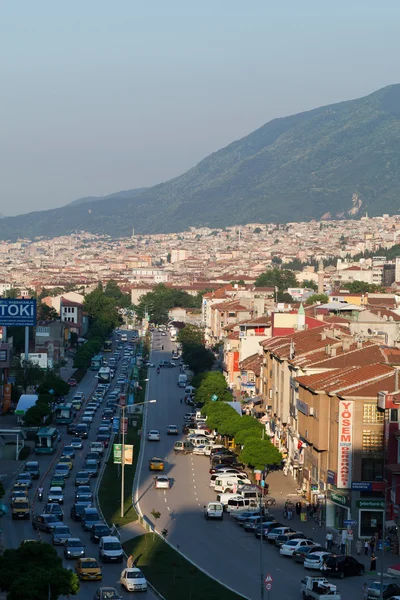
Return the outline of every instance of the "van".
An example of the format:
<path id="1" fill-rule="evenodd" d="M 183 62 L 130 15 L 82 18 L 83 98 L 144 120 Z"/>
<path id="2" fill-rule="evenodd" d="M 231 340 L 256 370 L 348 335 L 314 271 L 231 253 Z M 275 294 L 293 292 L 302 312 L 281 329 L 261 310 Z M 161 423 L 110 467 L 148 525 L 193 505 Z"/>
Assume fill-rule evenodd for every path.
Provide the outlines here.
<path id="1" fill-rule="evenodd" d="M 88 506 L 90 507 L 85 508 L 82 517 L 82 526 L 85 532 L 86 531 L 90 531 L 92 525 L 96 523 L 101 521 L 101 519 L 98 512 L 96 508 L 92 507 Z"/>
<path id="2" fill-rule="evenodd" d="M 185 388 L 187 384 L 187 375 L 185 374 L 180 374 L 178 377 L 178 387 L 183 388 Z"/>
<path id="3" fill-rule="evenodd" d="M 228 477 L 218 477 L 215 481 L 214 486 L 214 490 L 217 492 L 227 493 L 232 492 L 237 492 L 239 485 L 243 483 L 251 483 L 249 479 L 245 478 L 245 479 L 239 476 L 232 476 Z"/>
<path id="4" fill-rule="evenodd" d="M 240 495 L 232 493 L 220 493 L 216 495 L 216 500 L 224 505 L 224 511 L 229 512 L 242 511 L 247 509 L 258 508 L 258 503 L 254 499 L 244 498 Z"/>
<path id="5" fill-rule="evenodd" d="M 211 475 L 210 480 L 210 487 L 215 487 L 216 481 L 219 480 L 227 480 L 225 479 L 233 480 L 238 479 L 241 486 L 244 482 L 248 483 L 247 482 L 251 483 L 249 479 L 247 478 L 247 474 L 245 473 L 229 473 L 219 472 Z"/>
<path id="6" fill-rule="evenodd" d="M 30 510 L 29 501 L 27 497 L 23 498 L 19 497 L 13 500 L 12 505 L 12 519 L 30 519 Z"/>
<path id="7" fill-rule="evenodd" d="M 209 443 L 209 439 L 206 437 L 202 435 L 192 435 L 188 436 L 187 441 L 195 446 L 199 446 L 206 445 Z"/>
<path id="8" fill-rule="evenodd" d="M 113 536 L 105 536 L 100 538 L 99 545 L 99 558 L 104 562 L 123 562 L 123 551 L 121 543 L 117 537 Z"/>
<path id="9" fill-rule="evenodd" d="M 40 476 L 40 471 L 39 462 L 37 461 L 28 461 L 25 465 L 24 472 L 26 472 L 30 473 L 32 479 L 38 479 Z"/>
<path id="10" fill-rule="evenodd" d="M 177 453 L 187 454 L 193 452 L 194 446 L 193 444 L 188 441 L 178 441 L 174 443 L 174 452 Z"/>

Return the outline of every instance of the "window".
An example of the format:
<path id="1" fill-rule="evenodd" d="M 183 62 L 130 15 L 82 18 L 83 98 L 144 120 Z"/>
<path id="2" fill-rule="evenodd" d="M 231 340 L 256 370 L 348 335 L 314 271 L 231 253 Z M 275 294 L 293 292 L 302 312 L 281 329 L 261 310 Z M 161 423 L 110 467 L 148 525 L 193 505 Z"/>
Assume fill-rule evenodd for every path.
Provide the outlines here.
<path id="1" fill-rule="evenodd" d="M 397 407 L 396 409 L 390 409 L 390 422 L 398 422 L 399 418 L 398 411 Z"/>
<path id="2" fill-rule="evenodd" d="M 377 402 L 373 403 L 365 403 L 363 406 L 363 422 L 371 424 L 374 423 L 383 423 L 384 421 L 385 415 L 384 411 L 379 411 L 377 407 Z"/>
<path id="3" fill-rule="evenodd" d="M 371 458 L 362 458 L 361 471 L 362 469 L 361 478 L 364 481 L 378 481 L 383 479 L 383 459 Z"/>
<path id="4" fill-rule="evenodd" d="M 384 438 L 383 431 L 379 431 L 363 430 L 362 439 L 362 453 L 368 453 L 383 452 L 383 444 Z"/>

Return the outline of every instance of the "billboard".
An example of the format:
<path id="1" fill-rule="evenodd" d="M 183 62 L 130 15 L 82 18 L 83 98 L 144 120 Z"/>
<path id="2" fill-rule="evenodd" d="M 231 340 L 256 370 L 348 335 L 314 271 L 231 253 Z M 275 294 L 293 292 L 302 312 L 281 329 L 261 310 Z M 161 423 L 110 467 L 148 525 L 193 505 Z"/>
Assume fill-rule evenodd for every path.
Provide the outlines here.
<path id="1" fill-rule="evenodd" d="M 113 444 L 113 460 L 114 464 L 122 464 L 122 444 Z M 124 445 L 124 465 L 131 465 L 133 462 L 133 445 Z"/>
<path id="2" fill-rule="evenodd" d="M 0 326 L 36 326 L 36 299 L 22 299 L 0 298 Z"/>
<path id="3" fill-rule="evenodd" d="M 352 477 L 353 443 L 353 429 L 354 407 L 354 401 L 341 401 L 339 404 L 339 417 L 338 440 L 338 462 L 337 485 L 337 489 L 351 489 Z"/>
<path id="4" fill-rule="evenodd" d="M 48 367 L 48 357 L 47 353 L 29 353 L 28 355 L 28 359 L 33 363 L 37 365 L 42 369 L 47 369 Z"/>

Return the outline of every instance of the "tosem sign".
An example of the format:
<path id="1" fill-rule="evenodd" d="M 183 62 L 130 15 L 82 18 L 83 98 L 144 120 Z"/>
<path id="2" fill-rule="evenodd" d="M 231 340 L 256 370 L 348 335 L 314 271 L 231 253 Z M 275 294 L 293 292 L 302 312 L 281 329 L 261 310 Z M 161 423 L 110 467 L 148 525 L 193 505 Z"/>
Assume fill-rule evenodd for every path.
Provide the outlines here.
<path id="1" fill-rule="evenodd" d="M 337 484 L 337 488 L 342 489 L 351 489 L 352 473 L 353 438 L 354 401 L 339 401 L 339 417 L 338 440 L 338 463 Z"/>
<path id="2" fill-rule="evenodd" d="M 5 326 L 36 326 L 36 299 L 6 299 L 0 298 L 0 325 Z"/>

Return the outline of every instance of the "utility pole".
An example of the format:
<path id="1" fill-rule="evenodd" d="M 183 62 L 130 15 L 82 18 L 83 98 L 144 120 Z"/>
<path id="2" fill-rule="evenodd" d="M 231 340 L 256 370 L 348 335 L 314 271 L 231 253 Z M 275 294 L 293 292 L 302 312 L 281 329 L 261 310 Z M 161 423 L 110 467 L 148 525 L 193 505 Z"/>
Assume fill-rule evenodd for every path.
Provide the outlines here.
<path id="1" fill-rule="evenodd" d="M 125 405 L 121 406 L 122 416 L 121 427 L 122 425 L 122 438 L 121 461 L 121 511 L 120 513 L 121 519 L 124 515 L 124 480 L 125 458 Z"/>

